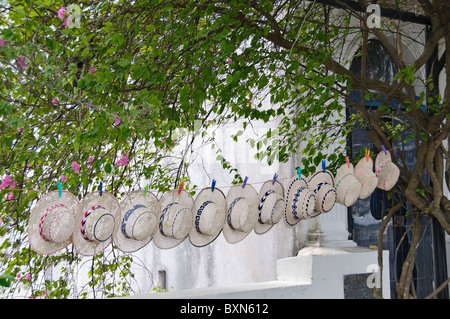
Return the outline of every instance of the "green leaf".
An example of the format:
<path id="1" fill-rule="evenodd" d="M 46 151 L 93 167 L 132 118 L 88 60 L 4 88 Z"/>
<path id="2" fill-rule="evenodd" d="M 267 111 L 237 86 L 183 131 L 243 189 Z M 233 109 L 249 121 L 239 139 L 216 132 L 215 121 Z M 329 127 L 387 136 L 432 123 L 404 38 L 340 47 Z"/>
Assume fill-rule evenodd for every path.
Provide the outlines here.
<path id="1" fill-rule="evenodd" d="M 109 174 L 110 172 L 111 174 L 112 169 L 111 165 L 108 163 L 107 163 L 104 168 L 105 172 Z"/>

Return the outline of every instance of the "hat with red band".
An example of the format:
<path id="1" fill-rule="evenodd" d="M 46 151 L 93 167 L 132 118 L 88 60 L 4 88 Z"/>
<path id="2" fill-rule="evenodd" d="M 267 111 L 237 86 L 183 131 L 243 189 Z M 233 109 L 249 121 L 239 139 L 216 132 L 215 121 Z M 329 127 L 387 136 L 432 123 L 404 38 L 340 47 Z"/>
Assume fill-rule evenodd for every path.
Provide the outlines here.
<path id="1" fill-rule="evenodd" d="M 75 227 L 73 237 L 73 242 L 76 250 L 80 255 L 87 256 L 94 256 L 104 251 L 112 241 L 112 237 L 115 226 L 115 216 L 120 207 L 118 200 L 110 193 L 103 191 L 101 196 L 97 190 L 85 196 L 81 202 L 75 219 Z"/>
<path id="2" fill-rule="evenodd" d="M 59 196 L 59 191 L 51 191 L 45 195 L 39 200 L 31 211 L 28 223 L 28 234 L 31 247 L 40 254 L 45 255 L 53 254 L 69 245 L 72 241 L 72 237 L 74 229 L 74 224 L 75 216 L 79 203 L 78 199 L 71 193 L 67 191 L 61 191 L 61 196 Z"/>
<path id="3" fill-rule="evenodd" d="M 378 182 L 377 187 L 387 191 L 391 189 L 397 182 L 399 178 L 400 172 L 398 166 L 393 163 L 391 159 L 391 155 L 389 151 L 381 151 L 377 156 L 375 162 L 375 173 L 378 178 Z"/>

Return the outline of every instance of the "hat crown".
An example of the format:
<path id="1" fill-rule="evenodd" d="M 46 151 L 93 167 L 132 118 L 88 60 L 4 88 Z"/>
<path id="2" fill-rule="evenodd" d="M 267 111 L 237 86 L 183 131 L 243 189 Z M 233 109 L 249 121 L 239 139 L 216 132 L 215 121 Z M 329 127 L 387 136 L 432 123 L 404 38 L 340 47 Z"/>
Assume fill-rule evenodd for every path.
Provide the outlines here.
<path id="1" fill-rule="evenodd" d="M 153 234 L 156 226 L 156 216 L 143 205 L 136 205 L 126 213 L 122 221 L 121 229 L 124 236 L 130 238 L 137 240 L 142 241 L 146 239 Z"/>
<path id="2" fill-rule="evenodd" d="M 74 217 L 72 213 L 68 211 L 64 205 L 61 204 L 49 207 L 48 212 L 42 217 L 40 227 L 40 235 L 44 240 L 58 243 L 62 243 L 70 239 L 72 235 L 74 227 Z"/>
<path id="3" fill-rule="evenodd" d="M 166 206 L 161 215 L 160 225 L 160 229 L 162 233 L 166 236 L 176 239 L 184 239 L 188 234 L 192 226 L 192 213 L 191 209 L 180 204 L 175 202 Z"/>
<path id="4" fill-rule="evenodd" d="M 258 213 L 257 208 L 254 204 L 244 198 L 239 198 L 235 200 L 237 200 L 228 214 L 228 223 L 233 229 L 238 230 L 244 232 L 249 232 L 253 229 L 255 220 Z"/>
<path id="5" fill-rule="evenodd" d="M 264 202 L 260 210 L 259 215 L 258 222 L 261 224 L 275 224 L 279 222 L 284 212 L 285 202 L 284 197 L 275 192 L 271 192 L 264 201 Z"/>
<path id="6" fill-rule="evenodd" d="M 84 229 L 85 239 L 96 242 L 102 242 L 107 241 L 111 237 L 114 230 L 115 220 L 114 216 L 107 210 L 103 207 L 97 206 L 86 216 L 85 227 Z"/>
<path id="7" fill-rule="evenodd" d="M 211 201 L 205 201 L 202 205 L 198 210 L 196 215 L 195 226 L 198 232 L 203 234 L 212 236 L 217 232 L 217 228 L 222 226 L 218 219 L 221 218 L 217 207 L 215 203 Z"/>

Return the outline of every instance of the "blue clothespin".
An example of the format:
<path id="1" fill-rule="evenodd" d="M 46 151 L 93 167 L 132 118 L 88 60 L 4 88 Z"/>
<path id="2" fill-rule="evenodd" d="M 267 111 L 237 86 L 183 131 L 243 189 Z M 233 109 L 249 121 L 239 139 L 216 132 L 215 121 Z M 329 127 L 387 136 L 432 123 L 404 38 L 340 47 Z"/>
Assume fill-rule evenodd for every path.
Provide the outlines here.
<path id="1" fill-rule="evenodd" d="M 276 172 L 273 177 L 272 185 L 274 185 L 275 182 L 278 176 Z"/>
<path id="2" fill-rule="evenodd" d="M 385 155 L 387 155 L 387 153 L 384 145 L 381 145 L 382 150 L 384 151 Z"/>
<path id="3" fill-rule="evenodd" d="M 103 184 L 104 183 L 100 182 L 99 187 L 99 193 L 101 197 L 102 195 L 102 194 L 103 188 L 102 190 L 103 186 Z"/>
<path id="4" fill-rule="evenodd" d="M 299 168 L 301 167 L 297 168 L 298 179 L 301 180 L 301 168 Z"/>
<path id="5" fill-rule="evenodd" d="M 325 173 L 326 167 L 325 160 L 322 160 L 322 168 L 324 173 Z"/>
<path id="6" fill-rule="evenodd" d="M 59 181 L 58 180 L 57 186 L 59 193 L 59 197 L 61 197 L 62 189 L 62 183 Z"/>
<path id="7" fill-rule="evenodd" d="M 214 192 L 216 181 L 214 178 L 212 181 L 212 192 Z"/>
<path id="8" fill-rule="evenodd" d="M 248 178 L 247 175 L 244 180 L 244 182 L 242 188 L 245 188 Z"/>

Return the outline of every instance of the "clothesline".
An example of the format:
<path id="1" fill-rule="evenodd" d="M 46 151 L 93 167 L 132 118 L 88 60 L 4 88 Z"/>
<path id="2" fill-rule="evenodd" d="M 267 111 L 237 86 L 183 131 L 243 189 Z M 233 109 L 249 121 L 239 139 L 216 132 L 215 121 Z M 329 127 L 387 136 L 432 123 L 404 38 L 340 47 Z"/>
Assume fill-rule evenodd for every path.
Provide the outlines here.
<path id="1" fill-rule="evenodd" d="M 272 180 L 273 184 L 277 180 L 288 180 L 292 178 L 292 175 L 288 177 L 279 177 L 276 172 Z M 43 192 L 47 190 L 41 190 L 22 188 L 14 188 L 11 190 L 20 191 L 30 191 Z M 230 185 L 217 186 L 219 189 L 230 188 L 242 183 L 237 183 Z M 183 188 L 185 182 L 181 182 L 179 187 L 174 189 L 168 190 L 171 191 L 178 190 L 179 193 Z M 210 187 L 214 189 L 216 185 L 216 181 L 214 178 L 211 185 L 209 186 L 200 187 L 200 189 Z M 248 182 L 254 186 L 256 184 L 262 184 L 268 181 L 268 178 L 263 181 Z M 382 146 L 383 151 L 391 151 L 399 148 L 396 146 L 390 149 L 386 149 Z M 59 180 L 57 185 L 58 190 L 62 191 L 62 184 Z M 243 188 L 247 183 L 249 178 L 246 176 L 243 183 L 242 182 Z M 101 193 L 103 190 L 102 183 L 101 181 L 98 189 Z M 301 176 L 301 169 L 297 168 L 297 173 L 300 179 Z M 145 194 L 149 189 L 149 184 L 147 184 L 144 189 Z M 76 195 L 78 192 L 75 191 L 65 190 L 66 191 Z M 370 156 L 370 150 L 366 150 L 366 157 Z M 322 168 L 325 170 L 324 160 L 322 160 Z M 128 195 L 132 192 L 124 192 Z M 348 162 L 348 155 L 346 159 Z"/>

